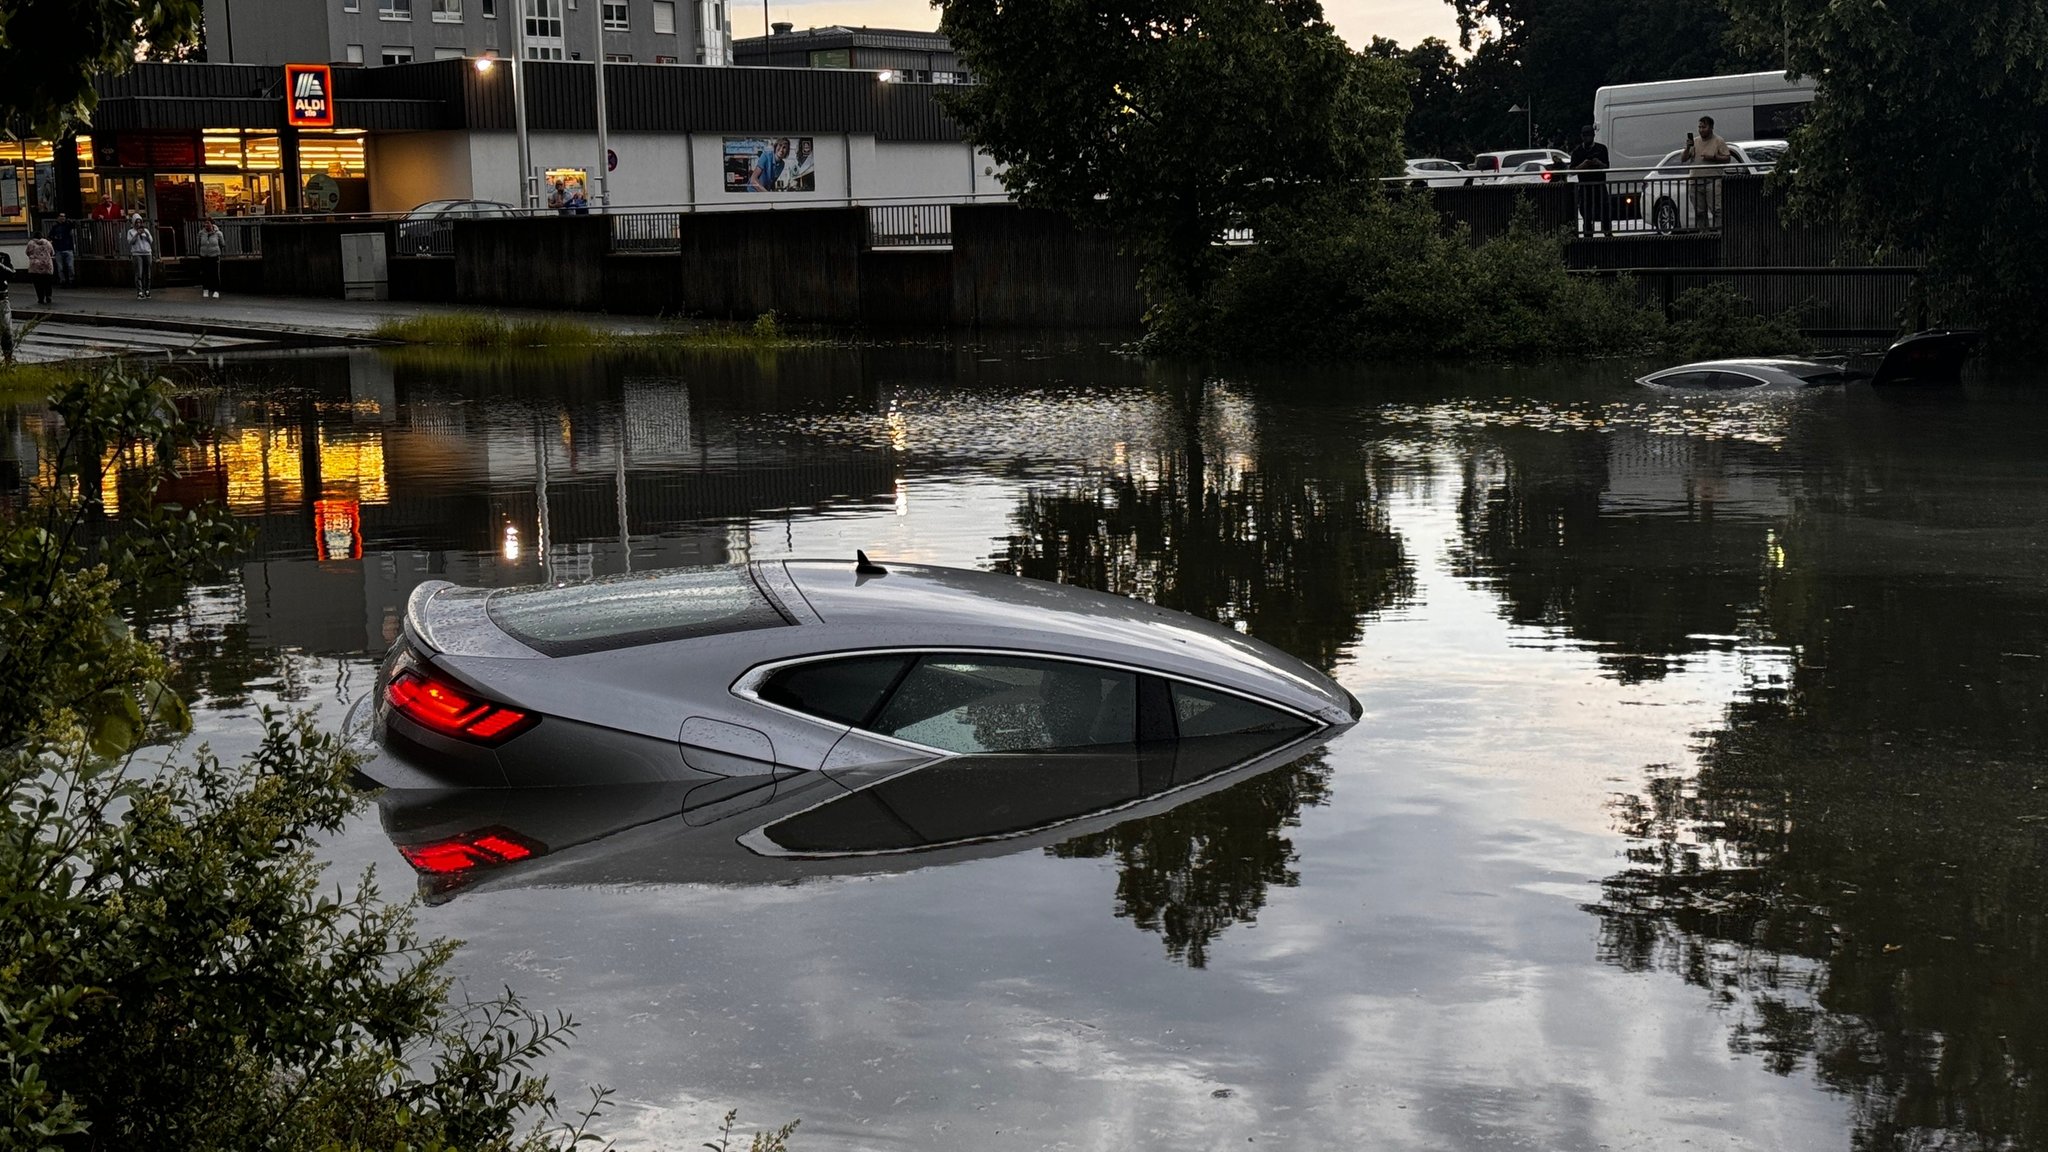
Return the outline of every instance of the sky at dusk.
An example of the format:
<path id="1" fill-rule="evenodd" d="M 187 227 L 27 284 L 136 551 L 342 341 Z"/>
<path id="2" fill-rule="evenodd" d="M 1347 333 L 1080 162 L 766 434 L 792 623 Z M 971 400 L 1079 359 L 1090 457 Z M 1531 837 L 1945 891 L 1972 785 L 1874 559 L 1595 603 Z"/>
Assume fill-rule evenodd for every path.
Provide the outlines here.
<path id="1" fill-rule="evenodd" d="M 839 24 L 928 30 L 937 27 L 937 11 L 924 0 L 769 0 L 766 20 L 760 0 L 730 0 L 732 31 L 737 38 L 764 35 L 767 20 L 792 22 L 799 29 Z M 1323 0 L 1327 17 L 1354 47 L 1361 47 L 1377 35 L 1391 37 L 1406 46 L 1432 34 L 1455 43 L 1456 27 L 1452 7 L 1444 0 Z"/>

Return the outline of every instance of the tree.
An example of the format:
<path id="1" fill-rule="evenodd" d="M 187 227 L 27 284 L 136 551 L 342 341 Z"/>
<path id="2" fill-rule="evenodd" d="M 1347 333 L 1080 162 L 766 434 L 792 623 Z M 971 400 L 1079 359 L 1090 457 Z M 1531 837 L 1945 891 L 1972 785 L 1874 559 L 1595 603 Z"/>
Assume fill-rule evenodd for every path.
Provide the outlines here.
<path id="1" fill-rule="evenodd" d="M 1474 51 L 1457 87 L 1465 105 L 1461 119 L 1487 149 L 1521 141 L 1519 121 L 1511 124 L 1504 110 L 1519 102 L 1534 107 L 1533 125 L 1538 138 L 1575 139 L 1579 126 L 1590 121 L 1594 92 L 1600 86 L 1709 75 L 1771 66 L 1777 55 L 1752 50 L 1730 38 L 1730 23 L 1717 0 L 1450 0 L 1458 13 L 1461 46 Z"/>
<path id="2" fill-rule="evenodd" d="M 2010 337 L 2037 344 L 2044 340 L 2038 304 L 2048 290 L 2048 180 L 2048 137 L 2048 0 L 1986 0 L 1962 6 L 1939 0 L 1891 0 L 1884 4 L 1844 4 L 1815 0 L 1728 0 L 1738 35 L 1759 50 L 1781 50 L 1793 71 L 1820 79 L 1820 94 L 1809 121 L 1795 133 L 1793 154 L 1783 167 L 1795 210 L 1842 221 L 1866 244 L 1882 249 L 1924 252 L 1940 270 L 1963 277 L 1981 319 Z"/>
<path id="3" fill-rule="evenodd" d="M 972 139 L 1004 165 L 1003 182 L 1023 203 L 1059 210 L 1083 225 L 1109 228 L 1144 265 L 1151 295 L 1198 294 L 1220 260 L 1214 245 L 1228 227 L 1248 224 L 1309 188 L 1362 182 L 1394 172 L 1405 100 L 1396 68 L 1352 53 L 1324 19 L 1318 0 L 1159 0 L 1108 9 L 1071 0 L 942 0 L 941 26 L 979 81 L 947 102 Z"/>
<path id="4" fill-rule="evenodd" d="M 109 523 L 99 506 L 110 460 L 122 460 L 123 508 L 150 506 L 179 451 L 179 427 L 167 383 L 118 364 L 85 372 L 53 404 L 58 429 L 24 506 L 0 512 L 0 958 L 0 1148 L 533 1149 L 581 1142 L 583 1131 L 521 1132 L 555 1107 L 533 1062 L 564 1041 L 569 1021 L 526 1012 L 510 994 L 480 1002 L 454 1002 L 446 969 L 454 945 L 419 938 L 409 907 L 384 903 L 368 876 L 343 891 L 326 884 L 312 848 L 356 810 L 352 753 L 306 721 L 266 715 L 262 746 L 246 763 L 228 764 L 203 751 L 190 763 L 137 764 L 133 755 L 144 742 L 185 728 L 185 709 L 168 688 L 165 654 L 126 623 L 132 602 L 152 581 L 193 575 L 234 555 L 240 536 L 218 515 L 166 505 L 131 518 L 128 531 Z"/>
<path id="5" fill-rule="evenodd" d="M 0 6 L 0 108 L 44 135 L 56 135 L 67 122 L 85 117 L 95 103 L 94 80 L 99 74 L 124 72 L 144 52 L 171 59 L 198 40 L 203 11 L 203 0 L 9 0 Z"/>

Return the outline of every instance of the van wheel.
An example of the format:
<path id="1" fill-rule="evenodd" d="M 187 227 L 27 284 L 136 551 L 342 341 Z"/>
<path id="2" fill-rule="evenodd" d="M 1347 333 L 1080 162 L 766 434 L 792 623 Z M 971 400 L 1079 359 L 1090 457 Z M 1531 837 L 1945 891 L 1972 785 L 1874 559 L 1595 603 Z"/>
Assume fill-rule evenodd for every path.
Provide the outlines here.
<path id="1" fill-rule="evenodd" d="M 1676 205 L 1670 198 L 1660 198 L 1654 206 L 1652 216 L 1653 227 L 1660 233 L 1671 234 L 1678 230 L 1680 222 L 1680 215 Z"/>

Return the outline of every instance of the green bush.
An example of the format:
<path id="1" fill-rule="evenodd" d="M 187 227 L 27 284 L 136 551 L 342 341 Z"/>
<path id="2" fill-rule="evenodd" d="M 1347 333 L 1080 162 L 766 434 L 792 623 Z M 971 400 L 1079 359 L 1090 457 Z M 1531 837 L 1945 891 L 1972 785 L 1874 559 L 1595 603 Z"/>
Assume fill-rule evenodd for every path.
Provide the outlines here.
<path id="1" fill-rule="evenodd" d="M 1674 317 L 1665 334 L 1662 347 L 1667 355 L 1678 360 L 1799 355 L 1811 351 L 1811 343 L 1801 334 L 1797 310 L 1773 316 L 1757 316 L 1749 299 L 1728 285 L 1720 284 L 1686 290 L 1673 304 Z"/>
<path id="2" fill-rule="evenodd" d="M 241 537 L 222 517 L 161 507 L 112 532 L 98 503 L 107 462 L 124 459 L 141 493 L 152 492 L 176 455 L 178 428 L 166 383 L 117 365 L 93 369 L 54 400 L 62 430 L 49 446 L 53 460 L 18 511 L 0 512 L 0 1148 L 381 1149 L 560 1147 L 586 1138 L 581 1128 L 552 1128 L 555 1104 L 533 1063 L 565 1040 L 570 1021 L 528 1012 L 509 994 L 478 1003 L 452 1003 L 446 967 L 454 945 L 420 939 L 409 906 L 385 904 L 368 876 L 343 889 L 327 882 L 311 851 L 355 810 L 349 752 L 304 720 L 267 715 L 260 749 L 244 763 L 226 764 L 203 750 L 193 761 L 144 766 L 134 754 L 147 741 L 185 729 L 185 710 L 165 685 L 164 655 L 126 625 L 121 610 L 154 580 L 189 577 L 234 555 Z"/>
<path id="3" fill-rule="evenodd" d="M 1373 195 L 1360 199 L 1326 195 L 1308 210 L 1267 220 L 1256 244 L 1239 252 L 1201 300 L 1166 300 L 1149 315 L 1148 347 L 1161 350 L 1237 356 L 1375 359 L 1452 357 L 1509 360 L 1567 355 L 1608 355 L 1639 350 L 1655 337 L 1662 319 L 1636 302 L 1629 287 L 1575 276 L 1565 267 L 1562 238 L 1542 231 L 1525 203 L 1504 235 L 1473 247 L 1464 229 L 1445 229 L 1426 197 Z"/>

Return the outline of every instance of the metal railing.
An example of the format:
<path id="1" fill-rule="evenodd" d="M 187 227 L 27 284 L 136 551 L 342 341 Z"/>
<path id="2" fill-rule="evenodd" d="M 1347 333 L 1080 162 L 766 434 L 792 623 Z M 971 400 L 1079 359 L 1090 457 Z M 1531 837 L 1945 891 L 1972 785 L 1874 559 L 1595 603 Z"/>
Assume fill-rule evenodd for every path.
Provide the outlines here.
<path id="1" fill-rule="evenodd" d="M 615 252 L 667 252 L 680 250 L 680 214 L 673 212 L 635 212 L 611 214 L 611 250 Z"/>
<path id="2" fill-rule="evenodd" d="M 396 225 L 394 237 L 394 253 L 399 256 L 454 256 L 454 218 L 441 217 L 415 220 L 402 220 Z"/>
<path id="3" fill-rule="evenodd" d="M 222 242 L 222 255 L 227 257 L 261 255 L 261 221 L 253 218 L 231 217 L 215 217 L 214 222 L 220 230 Z M 199 251 L 198 241 L 202 225 L 200 221 L 185 221 L 182 226 L 183 253 L 196 255 Z"/>
<path id="4" fill-rule="evenodd" d="M 953 239 L 951 204 L 897 204 L 868 207 L 865 245 L 870 249 L 934 248 L 950 247 Z"/>
<path id="5" fill-rule="evenodd" d="M 1573 194 L 1573 214 L 1580 231 L 1603 234 L 1665 234 L 1718 232 L 1724 225 L 1721 197 L 1723 177 L 1768 174 L 1769 164 L 1730 164 L 1717 169 L 1687 167 L 1606 169 L 1590 180 L 1589 173 L 1560 169 L 1531 172 L 1468 172 L 1446 176 L 1386 178 L 1382 183 L 1419 189 L 1459 189 L 1462 195 L 1487 195 L 1493 190 L 1504 197 L 1536 187 L 1569 187 Z"/>

